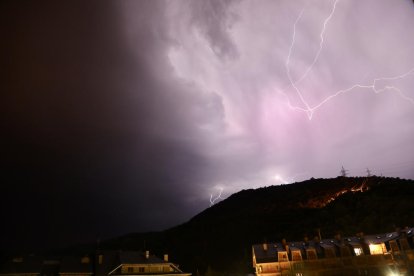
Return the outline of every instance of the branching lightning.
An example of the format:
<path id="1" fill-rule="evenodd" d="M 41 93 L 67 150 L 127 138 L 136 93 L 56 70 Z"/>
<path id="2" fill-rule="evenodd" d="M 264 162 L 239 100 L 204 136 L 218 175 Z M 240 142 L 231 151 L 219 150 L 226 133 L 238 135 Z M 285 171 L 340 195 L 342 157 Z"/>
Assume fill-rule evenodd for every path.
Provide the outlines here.
<path id="1" fill-rule="evenodd" d="M 339 0 L 335 0 L 333 7 L 330 14 L 329 15 L 324 21 L 322 30 L 320 34 L 320 41 L 319 48 L 315 56 L 313 61 L 302 76 L 295 82 L 295 84 L 300 82 L 305 78 L 307 77 L 308 73 L 312 70 L 318 59 L 322 50 L 324 42 L 324 36 L 326 29 L 326 27 L 328 23 L 332 17 L 335 11 L 336 7 L 337 4 Z"/>
<path id="2" fill-rule="evenodd" d="M 328 17 L 324 21 L 320 36 L 319 48 L 312 62 L 300 78 L 294 81 L 291 75 L 290 68 L 290 63 L 291 57 L 295 43 L 296 35 L 296 26 L 303 14 L 304 10 L 302 9 L 294 23 L 293 28 L 292 40 L 291 43 L 285 64 L 287 76 L 289 80 L 290 84 L 283 89 L 278 91 L 287 98 L 287 104 L 291 109 L 303 112 L 307 115 L 309 120 L 311 120 L 315 111 L 329 101 L 338 96 L 352 91 L 357 88 L 370 89 L 377 94 L 388 90 L 396 92 L 400 97 L 414 104 L 414 99 L 403 93 L 398 87 L 387 85 L 380 88 L 378 86 L 378 82 L 383 81 L 392 81 L 405 78 L 410 75 L 414 75 L 414 68 L 411 69 L 403 74 L 390 77 L 385 77 L 373 79 L 372 83 L 366 84 L 354 84 L 348 88 L 339 90 L 324 99 L 314 106 L 310 106 L 304 97 L 297 85 L 303 80 L 305 79 L 318 60 L 324 45 L 324 37 L 327 26 L 334 14 L 337 4 L 340 0 L 335 0 L 331 11 Z M 292 86 L 304 106 L 302 107 L 292 105 L 288 96 L 284 91 Z"/>
<path id="3" fill-rule="evenodd" d="M 221 199 L 221 200 L 225 199 L 221 197 L 223 190 L 223 188 L 219 188 L 219 190 L 220 190 L 218 195 L 214 198 L 213 199 L 213 194 L 210 195 L 210 207 L 214 205 L 217 201 Z"/>
<path id="4" fill-rule="evenodd" d="M 290 69 L 289 65 L 290 61 L 290 57 L 292 53 L 295 42 L 296 34 L 296 25 L 302 17 L 304 11 L 302 8 L 302 10 L 295 22 L 293 28 L 293 33 L 291 45 L 289 49 L 289 51 L 286 62 L 286 67 L 287 75 L 289 79 L 291 85 L 295 90 L 303 104 L 305 105 L 307 109 L 310 109 L 310 107 L 303 97 L 299 89 L 296 85 L 296 82 L 293 81 L 290 73 Z"/>

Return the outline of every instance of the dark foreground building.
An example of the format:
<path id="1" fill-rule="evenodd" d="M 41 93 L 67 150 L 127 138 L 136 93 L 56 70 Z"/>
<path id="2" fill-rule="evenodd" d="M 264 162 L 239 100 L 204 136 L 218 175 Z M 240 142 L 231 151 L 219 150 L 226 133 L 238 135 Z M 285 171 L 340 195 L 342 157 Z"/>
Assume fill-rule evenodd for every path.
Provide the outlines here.
<path id="1" fill-rule="evenodd" d="M 355 237 L 342 238 L 338 235 L 333 239 L 323 239 L 321 240 L 317 237 L 311 241 L 305 239 L 299 242 L 287 242 L 283 239 L 281 243 L 271 243 L 257 244 L 252 246 L 253 266 L 257 275 L 276 276 L 286 275 L 303 276 L 370 275 L 382 275 L 386 276 L 405 275 L 414 275 L 414 228 L 407 228 L 403 230 L 384 234 L 364 236 L 362 234 Z"/>
<path id="2" fill-rule="evenodd" d="M 189 276 L 192 274 L 182 272 L 177 266 L 168 260 L 168 255 L 164 255 L 163 260 L 151 254 L 147 251 L 144 253 L 133 251 L 98 251 L 95 255 L 80 257 L 44 258 L 35 256 L 17 257 L 1 265 L 0 272 L 0 276 L 109 276 L 150 275 L 154 276 L 169 275 Z"/>

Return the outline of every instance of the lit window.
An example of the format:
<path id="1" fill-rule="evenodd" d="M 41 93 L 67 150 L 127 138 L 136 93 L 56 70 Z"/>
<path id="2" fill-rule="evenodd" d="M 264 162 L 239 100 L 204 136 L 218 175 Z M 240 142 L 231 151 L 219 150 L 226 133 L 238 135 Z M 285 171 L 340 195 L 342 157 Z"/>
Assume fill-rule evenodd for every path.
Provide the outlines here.
<path id="1" fill-rule="evenodd" d="M 370 244 L 369 246 L 371 256 L 372 255 L 374 255 L 383 254 L 385 251 L 386 253 L 385 244 L 381 243 L 383 244 Z"/>
<path id="2" fill-rule="evenodd" d="M 363 251 L 362 248 L 356 247 L 355 246 L 354 251 L 355 255 L 358 256 L 363 255 Z"/>
<path id="3" fill-rule="evenodd" d="M 278 260 L 279 262 L 284 261 L 288 261 L 288 257 L 287 252 L 278 252 Z"/>
<path id="4" fill-rule="evenodd" d="M 296 251 L 292 251 L 292 261 L 300 261 L 302 260 L 301 253 L 299 250 L 294 250 Z"/>

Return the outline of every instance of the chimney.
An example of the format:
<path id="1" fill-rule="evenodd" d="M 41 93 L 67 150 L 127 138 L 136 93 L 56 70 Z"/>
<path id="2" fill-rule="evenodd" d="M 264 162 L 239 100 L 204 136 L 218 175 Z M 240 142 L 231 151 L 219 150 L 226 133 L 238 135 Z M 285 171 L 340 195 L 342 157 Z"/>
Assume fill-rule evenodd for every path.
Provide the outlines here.
<path id="1" fill-rule="evenodd" d="M 340 233 L 338 232 L 337 232 L 334 237 L 334 238 L 338 243 L 342 244 L 343 241 Z"/>
<path id="2" fill-rule="evenodd" d="M 395 232 L 397 232 L 397 235 L 400 236 L 402 232 L 400 227 L 395 227 Z"/>
<path id="3" fill-rule="evenodd" d="M 283 238 L 282 241 L 282 247 L 285 251 L 289 252 L 289 245 L 288 247 L 287 242 L 285 238 Z"/>
<path id="4" fill-rule="evenodd" d="M 309 239 L 307 235 L 305 233 L 304 237 L 303 242 L 304 240 L 304 245 L 307 246 L 309 245 Z"/>
<path id="5" fill-rule="evenodd" d="M 366 240 L 363 232 L 362 231 L 358 233 L 357 234 L 358 238 L 364 254 L 366 255 L 370 255 L 370 250 L 369 245 Z"/>
<path id="6" fill-rule="evenodd" d="M 322 240 L 321 233 L 321 232 L 320 228 L 315 229 L 317 230 L 317 234 L 320 242 Z"/>
<path id="7" fill-rule="evenodd" d="M 145 258 L 148 259 L 149 259 L 149 251 L 145 251 Z"/>
<path id="8" fill-rule="evenodd" d="M 164 254 L 164 261 L 166 262 L 170 261 L 169 260 L 168 254 Z"/>
<path id="9" fill-rule="evenodd" d="M 265 251 L 269 250 L 268 249 L 267 243 L 263 243 L 263 250 Z"/>

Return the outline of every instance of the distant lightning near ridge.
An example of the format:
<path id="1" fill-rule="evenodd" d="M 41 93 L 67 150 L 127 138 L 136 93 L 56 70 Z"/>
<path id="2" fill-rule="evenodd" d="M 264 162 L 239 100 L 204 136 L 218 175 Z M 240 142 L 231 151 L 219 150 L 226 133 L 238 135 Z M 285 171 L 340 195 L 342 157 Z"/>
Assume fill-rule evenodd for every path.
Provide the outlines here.
<path id="1" fill-rule="evenodd" d="M 214 205 L 217 201 L 217 200 L 221 200 L 219 199 L 223 200 L 224 198 L 221 197 L 223 190 L 223 188 L 219 188 L 220 191 L 219 192 L 218 196 L 214 198 L 213 199 L 213 194 L 210 195 L 210 207 Z"/>
<path id="2" fill-rule="evenodd" d="M 354 84 L 348 88 L 339 90 L 324 99 L 314 106 L 310 106 L 304 97 L 297 85 L 304 79 L 305 79 L 316 63 L 320 55 L 323 48 L 325 31 L 330 20 L 333 16 L 338 2 L 340 0 L 335 0 L 331 11 L 328 17 L 324 20 L 323 27 L 320 34 L 320 41 L 319 48 L 312 62 L 300 78 L 294 81 L 290 72 L 290 63 L 291 57 L 295 43 L 296 35 L 296 26 L 303 14 L 304 8 L 299 14 L 293 25 L 293 30 L 292 39 L 285 65 L 286 69 L 286 73 L 290 83 L 288 86 L 283 89 L 278 91 L 286 97 L 289 108 L 303 112 L 307 115 L 308 119 L 311 120 L 315 111 L 322 106 L 337 96 L 350 92 L 356 88 L 370 89 L 377 94 L 388 90 L 396 92 L 401 98 L 414 104 L 414 99 L 403 93 L 398 87 L 386 85 L 381 88 L 378 87 L 378 82 L 383 81 L 389 81 L 402 79 L 410 75 L 414 75 L 414 68 L 411 69 L 403 74 L 389 77 L 376 78 L 370 84 Z M 304 106 L 302 107 L 292 105 L 288 96 L 284 91 L 284 90 L 292 86 Z"/>
<path id="3" fill-rule="evenodd" d="M 281 177 L 282 176 L 276 175 L 275 178 L 275 180 L 280 181 L 282 185 L 283 184 L 289 184 L 292 182 L 288 180 Z"/>
<path id="4" fill-rule="evenodd" d="M 286 178 L 283 177 L 278 174 L 274 176 L 274 179 L 281 183 L 282 184 L 290 184 L 296 181 L 296 180 L 299 176 L 303 176 L 308 174 L 307 172 L 304 172 L 296 174 L 293 176 L 289 176 Z"/>

